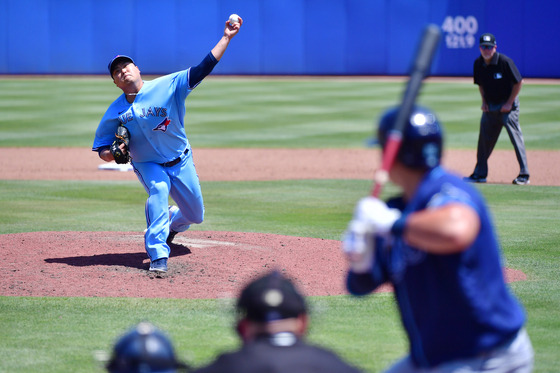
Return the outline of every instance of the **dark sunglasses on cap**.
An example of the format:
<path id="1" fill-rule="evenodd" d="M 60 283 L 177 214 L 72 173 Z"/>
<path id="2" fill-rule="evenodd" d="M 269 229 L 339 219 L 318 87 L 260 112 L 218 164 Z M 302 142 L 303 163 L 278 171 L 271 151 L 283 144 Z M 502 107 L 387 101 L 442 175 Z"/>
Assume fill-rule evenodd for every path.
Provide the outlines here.
<path id="1" fill-rule="evenodd" d="M 490 50 L 494 48 L 494 46 L 483 45 L 481 46 L 480 47 L 480 48 L 486 50 Z"/>

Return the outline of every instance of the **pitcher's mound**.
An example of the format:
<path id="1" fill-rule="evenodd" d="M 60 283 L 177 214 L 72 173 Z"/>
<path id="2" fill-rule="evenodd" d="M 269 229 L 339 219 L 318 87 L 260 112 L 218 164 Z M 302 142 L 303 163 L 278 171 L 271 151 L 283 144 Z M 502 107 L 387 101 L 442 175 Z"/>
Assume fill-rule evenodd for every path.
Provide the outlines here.
<path id="1" fill-rule="evenodd" d="M 172 245 L 168 273 L 158 276 L 147 271 L 149 264 L 144 248 L 143 234 L 132 232 L 38 232 L 2 235 L 0 243 L 0 256 L 2 264 L 0 268 L 0 296 L 58 296 L 109 297 L 180 298 L 234 298 L 246 282 L 269 270 L 278 269 L 296 282 L 304 294 L 309 296 L 346 294 L 344 285 L 346 264 L 340 248 L 340 241 L 254 233 L 189 231 L 177 235 Z M 525 275 L 521 272 L 506 268 L 505 273 L 508 281 L 525 280 Z M 380 291 L 390 291 L 390 287 L 385 286 Z"/>

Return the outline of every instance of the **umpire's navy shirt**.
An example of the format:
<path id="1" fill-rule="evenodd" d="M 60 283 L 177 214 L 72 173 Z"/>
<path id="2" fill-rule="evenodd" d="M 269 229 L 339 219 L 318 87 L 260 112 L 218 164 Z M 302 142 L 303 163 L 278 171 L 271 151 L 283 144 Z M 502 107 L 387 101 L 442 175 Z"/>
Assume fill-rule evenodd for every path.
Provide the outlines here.
<path id="1" fill-rule="evenodd" d="M 238 351 L 223 353 L 210 365 L 194 371 L 193 373 L 219 373 L 223 372 L 236 373 L 294 373 L 303 372 L 340 373 L 361 373 L 358 369 L 346 363 L 331 351 L 317 346 L 309 345 L 301 339 L 290 333 L 279 333 L 271 336 L 264 335 L 249 343 L 245 343 Z"/>
<path id="2" fill-rule="evenodd" d="M 512 59 L 501 53 L 495 52 L 488 66 L 481 55 L 475 60 L 473 70 L 474 84 L 481 86 L 484 90 L 484 98 L 488 104 L 501 104 L 507 101 L 512 91 L 513 86 L 521 81 L 522 77 Z"/>

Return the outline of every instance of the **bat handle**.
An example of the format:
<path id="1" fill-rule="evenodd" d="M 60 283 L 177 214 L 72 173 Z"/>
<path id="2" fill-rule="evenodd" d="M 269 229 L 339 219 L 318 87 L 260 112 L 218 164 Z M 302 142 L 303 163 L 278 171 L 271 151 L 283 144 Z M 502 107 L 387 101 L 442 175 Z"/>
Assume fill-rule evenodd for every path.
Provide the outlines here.
<path id="1" fill-rule="evenodd" d="M 381 192 L 383 186 L 385 185 L 389 178 L 388 173 L 386 170 L 380 169 L 376 171 L 374 178 L 375 182 L 374 187 L 371 194 L 374 197 L 378 198 Z"/>
<path id="2" fill-rule="evenodd" d="M 374 187 L 372 191 L 372 196 L 378 198 L 381 192 L 382 187 L 389 181 L 389 170 L 391 169 L 400 147 L 402 140 L 402 134 L 397 131 L 391 131 L 388 136 L 383 155 L 381 168 L 376 171 L 374 178 L 375 183 Z"/>

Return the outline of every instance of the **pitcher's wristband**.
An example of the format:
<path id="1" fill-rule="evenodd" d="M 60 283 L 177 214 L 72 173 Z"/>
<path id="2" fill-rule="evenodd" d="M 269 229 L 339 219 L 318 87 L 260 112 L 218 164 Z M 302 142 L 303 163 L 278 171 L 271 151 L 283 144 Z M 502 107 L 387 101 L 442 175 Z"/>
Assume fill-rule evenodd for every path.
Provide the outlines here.
<path id="1" fill-rule="evenodd" d="M 391 232 L 394 236 L 398 237 L 402 235 L 404 231 L 406 223 L 406 219 L 407 217 L 406 215 L 402 215 L 399 219 L 397 219 L 391 228 Z"/>

